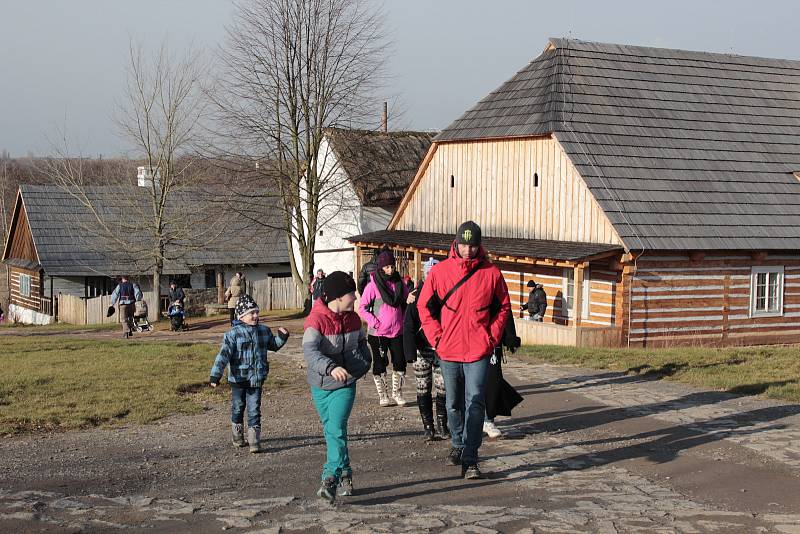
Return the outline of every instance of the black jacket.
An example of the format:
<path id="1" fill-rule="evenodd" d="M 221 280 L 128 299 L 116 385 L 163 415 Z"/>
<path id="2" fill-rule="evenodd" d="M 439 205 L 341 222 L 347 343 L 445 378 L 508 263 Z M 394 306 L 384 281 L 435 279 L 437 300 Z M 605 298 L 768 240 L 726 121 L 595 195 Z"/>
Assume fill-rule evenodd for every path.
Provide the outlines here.
<path id="1" fill-rule="evenodd" d="M 537 285 L 529 294 L 527 303 L 522 306 L 522 310 L 528 310 L 531 316 L 538 314 L 544 316 L 547 306 L 547 297 L 542 285 Z"/>
<path id="2" fill-rule="evenodd" d="M 433 350 L 424 333 L 422 328 L 416 301 L 415 303 L 406 307 L 403 326 L 403 345 L 405 358 L 407 362 L 415 361 L 417 356 L 417 350 Z M 418 298 L 424 283 L 422 281 L 417 288 L 412 293 Z"/>
<path id="3" fill-rule="evenodd" d="M 359 275 L 358 284 L 358 289 L 359 295 L 363 294 L 365 288 L 370 281 L 370 275 L 377 270 L 377 254 L 373 259 L 363 265 L 361 271 Z"/>
<path id="4" fill-rule="evenodd" d="M 174 301 L 180 301 L 182 305 L 184 304 L 185 294 L 182 288 L 177 287 L 173 290 L 171 287 L 168 294 L 171 305 Z"/>

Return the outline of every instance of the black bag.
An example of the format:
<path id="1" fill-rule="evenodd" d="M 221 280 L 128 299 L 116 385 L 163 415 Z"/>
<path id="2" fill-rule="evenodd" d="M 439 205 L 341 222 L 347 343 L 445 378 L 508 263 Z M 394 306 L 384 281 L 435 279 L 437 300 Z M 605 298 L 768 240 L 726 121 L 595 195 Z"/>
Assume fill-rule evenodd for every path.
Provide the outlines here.
<path id="1" fill-rule="evenodd" d="M 115 312 L 115 307 L 113 306 L 109 306 L 108 310 L 107 308 L 107 312 L 106 316 L 109 317 L 113 316 Z"/>
<path id="2" fill-rule="evenodd" d="M 481 263 L 468 273 L 451 288 L 444 297 L 440 300 L 435 290 L 432 294 L 426 305 L 432 317 L 437 321 L 441 321 L 441 311 L 445 304 L 452 294 L 472 276 L 481 267 Z"/>

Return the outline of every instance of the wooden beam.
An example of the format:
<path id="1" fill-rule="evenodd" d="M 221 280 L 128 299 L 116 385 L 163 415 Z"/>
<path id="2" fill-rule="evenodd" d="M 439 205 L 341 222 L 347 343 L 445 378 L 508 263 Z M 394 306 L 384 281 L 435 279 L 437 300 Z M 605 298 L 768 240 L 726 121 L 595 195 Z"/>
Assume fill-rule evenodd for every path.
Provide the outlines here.
<path id="1" fill-rule="evenodd" d="M 751 256 L 753 260 L 758 262 L 762 262 L 766 260 L 769 254 L 765 251 L 756 251 L 751 253 Z"/>

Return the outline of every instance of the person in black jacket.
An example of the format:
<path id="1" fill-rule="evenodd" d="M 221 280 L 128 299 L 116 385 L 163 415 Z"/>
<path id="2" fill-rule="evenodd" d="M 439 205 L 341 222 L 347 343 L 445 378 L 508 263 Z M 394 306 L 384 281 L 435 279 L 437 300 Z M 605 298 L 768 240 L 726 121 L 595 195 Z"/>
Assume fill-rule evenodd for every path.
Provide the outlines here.
<path id="1" fill-rule="evenodd" d="M 171 280 L 169 286 L 169 291 L 168 293 L 169 301 L 170 306 L 179 300 L 181 307 L 185 307 L 185 293 L 183 289 L 177 286 L 177 282 L 175 280 Z"/>
<path id="2" fill-rule="evenodd" d="M 416 289 L 408 296 L 408 304 L 404 318 L 403 342 L 406 361 L 413 362 L 417 391 L 417 400 L 423 425 L 425 438 L 430 441 L 438 439 L 436 426 L 434 426 L 434 414 L 433 409 L 434 403 L 436 408 L 435 416 L 439 435 L 449 438 L 450 434 L 447 421 L 444 380 L 439 365 L 438 357 L 428 341 L 422 329 L 417 307 L 415 302 L 425 282 L 421 282 Z M 425 278 L 431 268 L 439 261 L 430 257 L 423 265 L 423 271 Z M 431 390 L 435 390 L 435 401 Z"/>
<path id="3" fill-rule="evenodd" d="M 544 317 L 547 306 L 547 296 L 541 284 L 537 284 L 534 280 L 530 280 L 527 284 L 527 287 L 531 288 L 528 298 L 528 302 L 521 307 L 521 310 L 527 310 L 529 314 L 529 320 L 540 322 L 542 322 Z"/>
<path id="4" fill-rule="evenodd" d="M 495 425 L 494 420 L 497 415 L 510 416 L 513 408 L 523 400 L 517 391 L 504 379 L 502 371 L 502 363 L 504 359 L 503 347 L 513 353 L 521 346 L 521 340 L 516 334 L 513 316 L 508 318 L 501 343 L 496 347 L 488 368 L 485 393 L 486 411 L 484 420 L 483 431 L 490 438 L 498 438 L 502 436 L 502 431 Z"/>

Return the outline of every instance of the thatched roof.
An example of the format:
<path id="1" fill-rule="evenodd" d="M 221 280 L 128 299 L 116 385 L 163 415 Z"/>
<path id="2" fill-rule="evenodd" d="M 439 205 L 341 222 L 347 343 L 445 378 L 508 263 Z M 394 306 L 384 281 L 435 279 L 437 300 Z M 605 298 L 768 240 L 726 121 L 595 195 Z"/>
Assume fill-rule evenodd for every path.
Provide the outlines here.
<path id="1" fill-rule="evenodd" d="M 382 132 L 349 129 L 327 128 L 326 134 L 330 144 L 341 166 L 353 184 L 362 206 L 394 208 L 399 204 L 429 148 L 435 133 L 410 131 Z"/>

